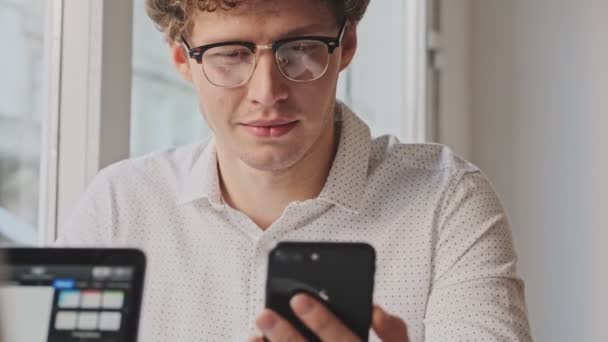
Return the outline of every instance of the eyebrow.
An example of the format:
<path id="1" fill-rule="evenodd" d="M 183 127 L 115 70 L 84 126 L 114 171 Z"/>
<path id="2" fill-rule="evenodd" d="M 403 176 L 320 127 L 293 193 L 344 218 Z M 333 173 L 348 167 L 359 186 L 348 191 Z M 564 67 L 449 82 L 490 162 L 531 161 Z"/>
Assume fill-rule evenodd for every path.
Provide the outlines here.
<path id="1" fill-rule="evenodd" d="M 309 34 L 310 32 L 321 31 L 324 29 L 323 24 L 316 23 L 314 24 L 310 24 L 303 26 L 291 29 L 284 33 L 279 36 L 279 39 L 282 38 L 301 35 L 305 34 Z"/>
<path id="2" fill-rule="evenodd" d="M 317 32 L 325 31 L 324 24 L 318 23 L 313 24 L 309 24 L 298 27 L 293 28 L 286 31 L 276 36 L 272 41 L 275 41 L 283 39 L 305 35 L 307 36 L 312 35 Z M 251 41 L 247 39 L 237 38 L 229 38 L 227 39 L 215 39 L 202 45 L 206 45 L 216 43 L 238 41 Z"/>

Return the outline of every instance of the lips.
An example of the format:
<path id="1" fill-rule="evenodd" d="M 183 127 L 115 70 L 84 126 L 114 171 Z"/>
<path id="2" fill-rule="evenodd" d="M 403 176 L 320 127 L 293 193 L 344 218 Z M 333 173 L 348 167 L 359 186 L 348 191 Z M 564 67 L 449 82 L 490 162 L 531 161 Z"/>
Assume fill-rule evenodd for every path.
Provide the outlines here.
<path id="1" fill-rule="evenodd" d="M 275 120 L 261 121 L 254 121 L 242 124 L 242 127 L 248 132 L 253 135 L 257 137 L 266 138 L 277 138 L 285 135 L 291 131 L 298 123 L 298 121 L 280 119 Z"/>
<path id="2" fill-rule="evenodd" d="M 295 120 L 281 119 L 277 119 L 273 120 L 261 120 L 244 123 L 244 125 L 256 127 L 267 127 L 280 126 L 295 122 Z"/>

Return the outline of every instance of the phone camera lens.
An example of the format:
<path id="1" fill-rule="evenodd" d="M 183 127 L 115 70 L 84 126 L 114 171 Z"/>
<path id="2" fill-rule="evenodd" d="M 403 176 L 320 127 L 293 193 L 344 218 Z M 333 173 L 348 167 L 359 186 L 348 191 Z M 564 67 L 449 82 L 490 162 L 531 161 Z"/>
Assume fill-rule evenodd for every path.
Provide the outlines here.
<path id="1" fill-rule="evenodd" d="M 276 251 L 275 253 L 276 259 L 280 262 L 286 262 L 288 259 L 288 255 L 285 253 L 281 251 Z"/>

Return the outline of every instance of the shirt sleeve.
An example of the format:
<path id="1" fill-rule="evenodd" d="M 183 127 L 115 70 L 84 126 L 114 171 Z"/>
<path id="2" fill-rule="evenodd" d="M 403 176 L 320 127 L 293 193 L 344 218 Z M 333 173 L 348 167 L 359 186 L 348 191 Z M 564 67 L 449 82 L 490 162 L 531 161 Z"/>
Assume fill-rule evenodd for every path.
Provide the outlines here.
<path id="1" fill-rule="evenodd" d="M 101 171 L 92 181 L 72 212 L 64 224 L 59 227 L 59 236 L 54 246 L 61 247 L 108 247 L 113 245 L 113 231 L 115 227 L 116 208 L 113 198 L 113 188 L 104 171 Z"/>
<path id="2" fill-rule="evenodd" d="M 430 342 L 451 341 L 531 341 L 524 291 L 524 285 L 516 270 L 516 257 L 509 223 L 501 203 L 489 182 L 480 172 L 467 172 L 456 180 L 447 193 L 444 202 L 439 209 L 433 256 L 432 289 L 429 296 L 425 318 L 425 340 Z"/>

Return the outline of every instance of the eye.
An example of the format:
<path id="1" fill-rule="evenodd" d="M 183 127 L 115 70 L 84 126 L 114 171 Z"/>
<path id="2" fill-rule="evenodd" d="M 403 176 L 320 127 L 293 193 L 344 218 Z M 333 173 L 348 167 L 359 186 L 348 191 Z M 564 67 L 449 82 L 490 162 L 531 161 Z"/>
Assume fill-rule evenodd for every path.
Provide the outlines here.
<path id="1" fill-rule="evenodd" d="M 207 60 L 224 63 L 231 63 L 248 62 L 252 54 L 250 50 L 245 47 L 241 46 L 223 46 L 215 48 L 208 51 L 205 57 Z"/>
<path id="2" fill-rule="evenodd" d="M 218 52 L 213 55 L 217 57 L 228 58 L 237 58 L 242 57 L 248 55 L 248 53 L 244 51 L 240 50 L 231 50 L 233 51 L 228 51 Z"/>
<path id="3" fill-rule="evenodd" d="M 224 56 L 229 57 L 237 57 L 249 54 L 245 51 L 241 50 L 234 50 L 229 52 L 224 53 Z"/>
<path id="4" fill-rule="evenodd" d="M 309 52 L 313 51 L 319 47 L 318 43 L 314 42 L 295 42 L 291 47 L 292 50 L 298 52 Z"/>

